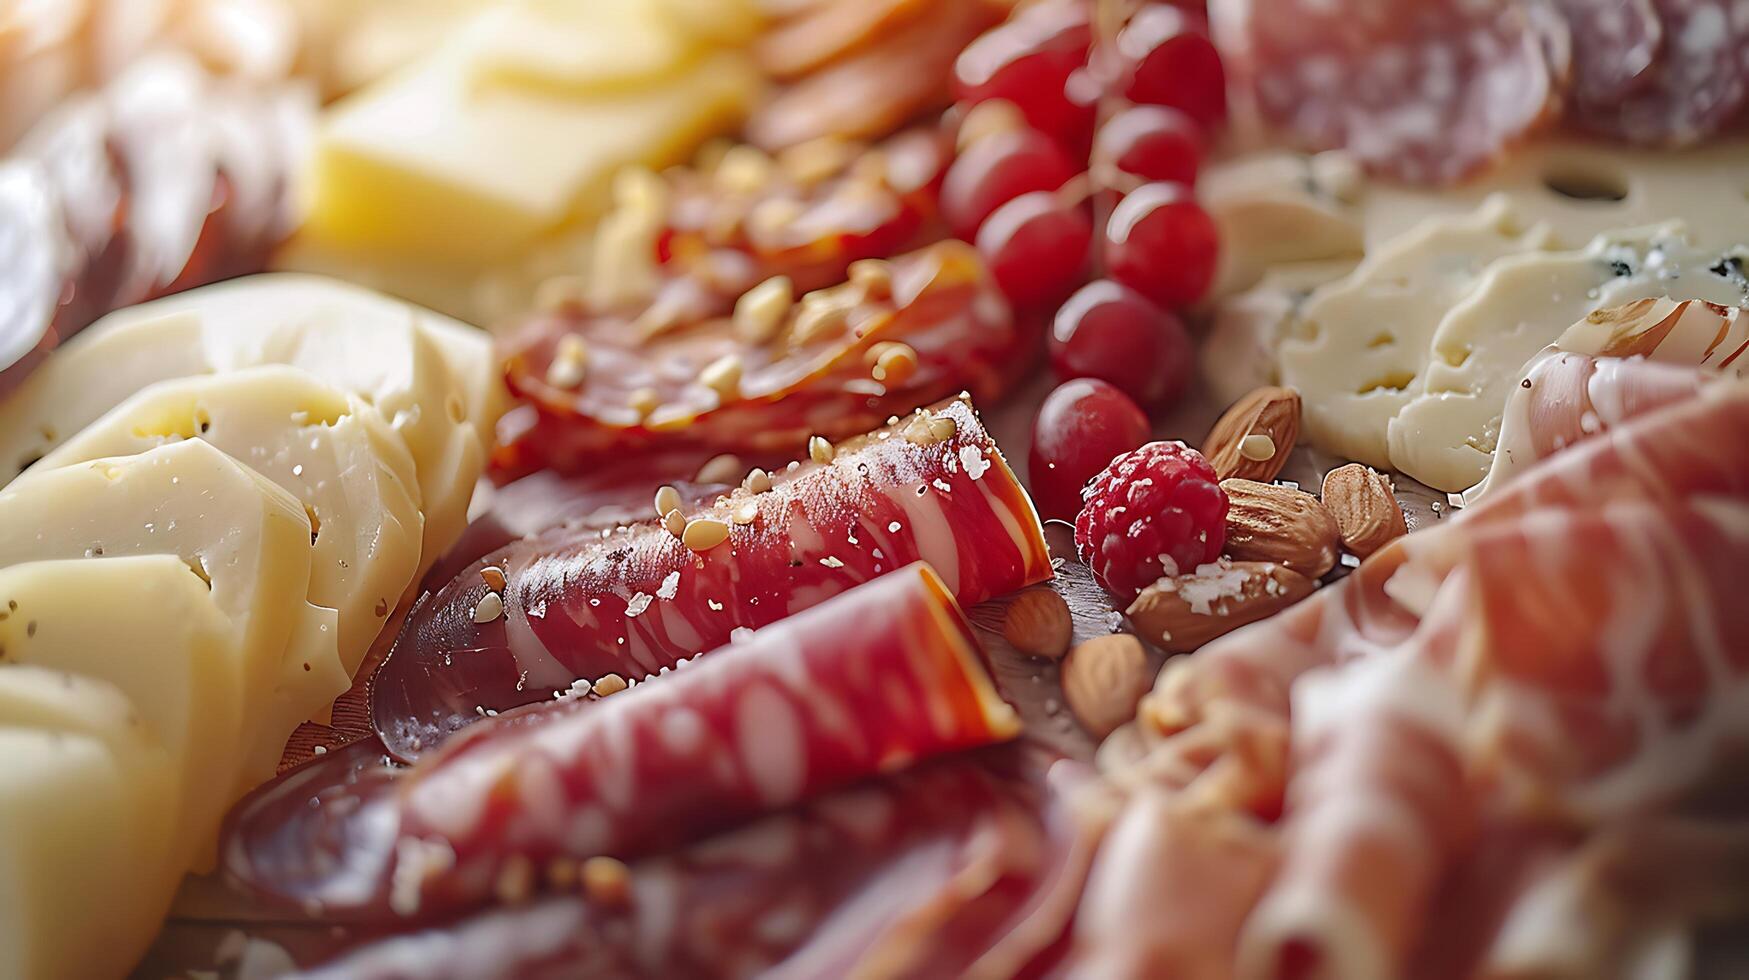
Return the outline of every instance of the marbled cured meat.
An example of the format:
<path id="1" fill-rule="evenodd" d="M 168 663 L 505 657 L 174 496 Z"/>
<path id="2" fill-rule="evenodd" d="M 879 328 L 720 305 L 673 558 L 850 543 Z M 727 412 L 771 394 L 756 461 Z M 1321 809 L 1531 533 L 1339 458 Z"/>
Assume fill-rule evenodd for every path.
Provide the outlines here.
<path id="1" fill-rule="evenodd" d="M 1728 594 L 1749 545 L 1749 386 L 1723 381 L 1570 446 L 1446 525 L 1394 541 L 1343 582 L 1279 618 L 1236 633 L 1167 668 L 1140 715 L 1141 731 L 1160 739 L 1127 778 L 1166 788 L 1182 806 L 1245 811 L 1275 822 L 1281 866 L 1248 911 L 1233 954 L 1241 975 L 1391 976 L 1404 972 L 1439 913 L 1447 881 L 1477 845 L 1477 827 L 1530 829 L 1546 823 L 1582 833 L 1671 807 L 1700 789 L 1749 739 L 1741 708 L 1749 692 L 1749 610 Z"/>
<path id="2" fill-rule="evenodd" d="M 1052 569 L 1039 522 L 1028 499 L 967 400 L 953 400 L 836 447 L 827 463 L 811 460 L 779 471 L 761 493 L 744 488 L 683 510 L 686 518 L 727 524 L 727 541 L 697 553 L 655 519 L 605 531 L 558 528 L 486 556 L 413 609 L 390 657 L 371 685 L 373 718 L 391 752 L 408 759 L 485 713 L 543 699 L 580 679 L 647 677 L 727 642 L 736 628 L 765 626 L 861 583 L 920 559 L 930 563 L 960 602 L 970 605 L 1050 577 Z M 476 616 L 490 588 L 481 573 L 488 567 L 502 571 L 501 616 Z"/>
<path id="3" fill-rule="evenodd" d="M 1669 146 L 1691 145 L 1719 132 L 1739 115 L 1749 95 L 1749 28 L 1739 6 L 1728 0 L 1651 0 L 1662 42 L 1655 59 L 1638 74 L 1626 91 L 1594 93 L 1581 89 L 1576 92 L 1574 119 L 1579 125 L 1606 136 L 1642 144 Z M 1623 1 L 1623 20 L 1634 20 L 1642 13 Z M 1643 27 L 1629 27 L 1630 35 L 1643 32 Z M 1642 42 L 1635 42 L 1635 66 Z"/>
<path id="4" fill-rule="evenodd" d="M 1091 842 L 1064 806 L 1063 792 L 1086 778 L 1076 764 L 1033 759 L 1036 750 L 1005 747 L 946 759 L 819 798 L 665 855 L 628 863 L 623 883 L 611 890 L 570 881 L 573 894 L 549 897 L 530 905 L 489 911 L 446 927 L 388 939 L 357 950 L 309 976 L 361 980 L 412 978 L 485 980 L 601 976 L 684 978 L 765 976 L 789 977 L 915 974 L 1005 976 L 1051 961 L 1081 886 Z"/>
<path id="5" fill-rule="evenodd" d="M 1310 149 L 1346 148 L 1375 172 L 1415 183 L 1451 183 L 1484 168 L 1536 129 L 1555 120 L 1568 66 L 1570 35 L 1564 20 L 1544 14 L 1539 6 L 1502 0 L 1428 0 L 1411 4 L 1380 0 L 1335 3 L 1310 0 L 1235 0 L 1211 6 L 1211 28 L 1227 70 L 1263 122 Z"/>
<path id="6" fill-rule="evenodd" d="M 1005 741 L 1018 733 L 1018 718 L 994 690 L 969 625 L 938 577 L 919 563 L 869 583 L 823 605 L 791 617 L 686 668 L 590 704 L 558 705 L 480 724 L 396 782 L 387 810 L 358 807 L 370 827 L 393 827 L 392 854 L 349 854 L 347 862 L 382 868 L 368 899 L 360 902 L 355 876 L 338 867 L 334 891 L 307 886 L 303 894 L 328 908 L 381 907 L 408 917 L 526 896 L 554 862 L 637 857 L 673 847 L 875 774 L 900 769 L 933 755 Z M 258 864 L 241 859 L 228 869 L 247 883 Z"/>
<path id="7" fill-rule="evenodd" d="M 1555 0 L 1555 6 L 1570 26 L 1573 42 L 1573 77 L 1569 92 L 1577 112 L 1584 114 L 1588 107 L 1608 106 L 1644 86 L 1664 46 L 1664 26 L 1652 0 Z"/>
<path id="8" fill-rule="evenodd" d="M 509 386 L 530 403 L 506 416 L 495 464 L 501 474 L 516 475 L 541 467 L 572 471 L 617 454 L 704 444 L 717 451 L 797 451 L 813 434 L 837 440 L 870 429 L 887 417 L 967 389 L 982 397 L 997 394 L 1025 359 L 1025 338 L 975 252 L 961 242 L 943 242 L 890 261 L 874 259 L 848 282 L 777 303 L 772 311 L 732 316 L 738 291 L 712 292 L 695 277 L 667 280 L 650 308 L 676 297 L 674 319 L 642 326 L 634 316 L 556 311 L 531 321 L 513 344 L 506 366 Z"/>

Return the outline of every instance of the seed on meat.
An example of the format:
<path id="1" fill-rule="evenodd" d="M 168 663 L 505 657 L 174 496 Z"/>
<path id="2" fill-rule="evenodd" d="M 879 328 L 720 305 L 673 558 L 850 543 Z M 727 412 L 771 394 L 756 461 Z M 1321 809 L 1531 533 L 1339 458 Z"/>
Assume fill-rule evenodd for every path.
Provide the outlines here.
<path id="1" fill-rule="evenodd" d="M 726 354 L 707 365 L 700 371 L 699 378 L 700 383 L 716 391 L 721 399 L 726 401 L 739 395 L 743 366 L 741 358 L 735 354 Z"/>
<path id="2" fill-rule="evenodd" d="M 476 623 L 483 624 L 492 622 L 500 618 L 504 611 L 504 604 L 501 594 L 489 590 L 480 599 L 473 612 L 473 618 Z"/>
<path id="3" fill-rule="evenodd" d="M 767 279 L 740 296 L 735 305 L 732 321 L 741 340 L 750 344 L 764 344 L 775 336 L 795 303 L 794 288 L 789 277 L 780 275 Z"/>
<path id="4" fill-rule="evenodd" d="M 752 524 L 758 518 L 759 510 L 757 501 L 749 499 L 742 502 L 735 507 L 732 517 L 735 524 L 740 525 Z"/>
<path id="5" fill-rule="evenodd" d="M 770 475 L 764 470 L 760 468 L 754 468 L 747 475 L 744 485 L 749 492 L 756 494 L 763 493 L 770 490 L 772 486 Z"/>
<path id="6" fill-rule="evenodd" d="M 629 397 L 629 405 L 632 409 L 642 419 L 646 418 L 660 406 L 661 402 L 659 395 L 654 388 L 644 387 L 634 390 Z"/>
<path id="7" fill-rule="evenodd" d="M 810 437 L 808 444 L 808 450 L 810 458 L 817 463 L 826 464 L 831 463 L 835 455 L 835 449 L 831 443 L 822 436 L 815 435 Z"/>
<path id="8" fill-rule="evenodd" d="M 501 594 L 505 589 L 507 582 L 506 574 L 503 569 L 497 566 L 485 566 L 480 573 L 482 580 L 492 592 Z"/>
<path id="9" fill-rule="evenodd" d="M 629 686 L 625 679 L 616 673 L 610 673 L 593 682 L 592 689 L 597 696 L 605 697 L 626 690 Z"/>
<path id="10" fill-rule="evenodd" d="M 663 517 L 663 524 L 666 530 L 677 538 L 683 538 L 687 524 L 686 517 L 676 508 L 667 512 Z"/>
<path id="11" fill-rule="evenodd" d="M 678 490 L 670 485 L 663 485 L 655 492 L 654 505 L 657 514 L 665 518 L 668 513 L 681 509 L 682 500 Z"/>
<path id="12" fill-rule="evenodd" d="M 877 381 L 888 384 L 902 384 L 914 374 L 919 364 L 917 352 L 907 344 L 889 341 L 879 343 L 870 348 L 868 356 L 872 364 L 872 377 Z"/>
<path id="13" fill-rule="evenodd" d="M 587 361 L 587 347 L 584 339 L 575 334 L 568 334 L 560 339 L 556 347 L 553 359 L 548 368 L 546 376 L 547 383 L 556 387 L 570 389 L 578 388 L 584 380 Z"/>
<path id="14" fill-rule="evenodd" d="M 729 525 L 722 521 L 712 518 L 700 518 L 686 523 L 681 536 L 683 545 L 695 552 L 709 551 L 725 542 L 729 535 Z"/>
<path id="15" fill-rule="evenodd" d="M 713 484 L 732 485 L 742 471 L 743 465 L 740 458 L 732 454 L 723 454 L 711 458 L 702 465 L 695 477 L 695 481 L 702 484 Z"/>

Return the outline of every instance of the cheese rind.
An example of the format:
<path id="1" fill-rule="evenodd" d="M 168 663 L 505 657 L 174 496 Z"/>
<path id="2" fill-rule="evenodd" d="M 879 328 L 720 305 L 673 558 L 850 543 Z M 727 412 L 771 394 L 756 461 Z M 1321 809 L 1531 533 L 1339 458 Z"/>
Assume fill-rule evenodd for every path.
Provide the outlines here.
<path id="1" fill-rule="evenodd" d="M 54 469 L 111 456 L 127 456 L 186 439 L 200 439 L 220 449 L 299 498 L 310 518 L 313 532 L 309 601 L 337 610 L 341 663 L 353 673 L 420 567 L 422 526 L 414 464 L 405 446 L 376 409 L 292 366 L 271 365 L 154 384 L 135 394 L 45 457 L 16 482 L 23 485 Z"/>
<path id="2" fill-rule="evenodd" d="M 308 603 L 311 555 L 310 524 L 301 504 L 279 487 L 204 441 L 192 440 L 163 446 L 135 456 L 104 459 L 44 472 L 0 491 L 0 567 L 59 559 L 105 559 L 130 555 L 177 556 L 210 584 L 212 602 L 229 621 L 237 647 L 247 652 L 250 718 L 266 715 L 269 704 L 280 704 L 301 721 L 323 710 L 351 684 L 338 653 L 335 611 Z M 254 723 L 244 739 L 240 787 L 272 776 L 291 727 Z"/>
<path id="3" fill-rule="evenodd" d="M 147 385 L 166 380 L 273 364 L 294 366 L 373 405 L 403 439 L 415 462 L 424 517 L 423 566 L 435 560 L 465 527 L 467 503 L 484 465 L 487 439 L 508 400 L 485 334 L 437 314 L 339 281 L 303 275 L 262 275 L 206 287 L 110 314 L 62 347 L 0 405 L 0 484 Z"/>

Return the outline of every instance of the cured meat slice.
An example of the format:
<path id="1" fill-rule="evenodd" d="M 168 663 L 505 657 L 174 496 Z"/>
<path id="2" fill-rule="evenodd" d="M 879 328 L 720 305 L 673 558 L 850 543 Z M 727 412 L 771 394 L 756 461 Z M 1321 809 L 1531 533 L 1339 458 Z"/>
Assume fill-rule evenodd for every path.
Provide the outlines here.
<path id="1" fill-rule="evenodd" d="M 1664 43 L 1664 25 L 1652 0 L 1555 0 L 1554 6 L 1566 20 L 1572 34 L 1573 72 L 1569 94 L 1580 114 L 1618 102 L 1646 84 Z"/>
<path id="2" fill-rule="evenodd" d="M 703 445 L 719 451 L 796 451 L 814 434 L 834 440 L 865 431 L 889 416 L 966 389 L 982 396 L 999 392 L 1024 358 L 1023 339 L 976 253 L 963 243 L 944 242 L 893 261 L 871 260 L 850 282 L 808 294 L 794 304 L 780 289 L 769 309 L 750 299 L 739 317 L 691 278 L 669 280 L 655 305 L 674 300 L 680 322 L 656 326 L 625 315 L 589 316 L 561 311 L 543 316 L 528 327 L 508 356 L 507 377 L 512 390 L 532 401 L 501 424 L 498 470 L 512 475 L 543 467 L 571 471 L 624 452 Z"/>
<path id="3" fill-rule="evenodd" d="M 0 391 L 19 381 L 46 352 L 111 310 L 265 266 L 267 254 L 291 229 L 290 176 L 301 150 L 301 136 L 314 109 L 307 91 L 216 82 L 185 58 L 155 55 L 132 66 L 101 91 L 79 97 L 46 116 L 19 145 L 0 182 L 0 248 L 15 235 L 29 241 L 32 255 L 5 264 L 3 291 L 8 301 L 0 315 Z M 30 207 L 15 200 L 27 183 Z"/>
<path id="4" fill-rule="evenodd" d="M 1213 6 L 1211 27 L 1229 75 L 1250 98 L 1261 121 L 1311 149 L 1346 148 L 1376 173 L 1415 183 L 1447 183 L 1466 177 L 1494 162 L 1511 146 L 1556 116 L 1570 38 L 1564 21 L 1539 14 L 1537 6 L 1501 0 L 1433 0 L 1411 4 L 1377 0 L 1348 3 L 1313 3 L 1306 0 L 1250 0 Z"/>
<path id="5" fill-rule="evenodd" d="M 1664 405 L 1687 399 L 1720 373 L 1749 378 L 1749 360 L 1740 356 L 1749 346 L 1749 320 L 1741 309 L 1697 301 L 1677 302 L 1666 299 L 1646 299 L 1615 309 L 1599 311 L 1574 325 L 1530 363 L 1508 399 L 1494 457 L 1487 478 L 1464 494 L 1465 503 L 1473 505 L 1541 459 Z"/>
<path id="6" fill-rule="evenodd" d="M 1749 92 L 1749 23 L 1730 0 L 1651 0 L 1663 37 L 1662 53 L 1625 94 L 1577 90 L 1573 117 L 1578 124 L 1606 136 L 1643 144 L 1667 146 L 1689 146 L 1723 129 L 1741 111 Z M 1619 3 L 1615 7 L 1632 8 L 1633 4 Z M 1624 15 L 1635 19 L 1638 15 L 1624 10 Z"/>
<path id="7" fill-rule="evenodd" d="M 1060 760 L 1047 772 L 1033 750 L 1004 747 L 942 760 L 819 798 L 665 855 L 627 863 L 623 882 L 571 884 L 573 892 L 516 908 L 488 911 L 454 925 L 376 942 L 309 974 L 313 977 L 386 978 L 537 978 L 585 975 L 684 978 L 703 977 L 896 975 L 926 968 L 944 975 L 1013 976 L 1021 965 L 1047 960 L 1079 893 L 1090 843 L 1063 806 L 1062 785 L 1078 767 Z"/>
<path id="8" fill-rule="evenodd" d="M 736 628 L 759 628 L 913 561 L 929 561 L 961 603 L 970 605 L 1052 576 L 1041 527 L 1029 501 L 967 399 L 955 399 L 843 444 L 770 477 L 770 490 L 758 482 L 681 511 L 688 522 L 716 521 L 728 528 L 723 542 L 696 552 L 656 519 L 607 530 L 557 528 L 484 557 L 413 609 L 389 659 L 372 683 L 372 712 L 378 732 L 395 755 L 410 759 L 483 714 L 543 699 L 583 678 L 592 681 L 613 673 L 629 680 L 647 677 L 728 641 Z M 499 599 L 486 599 L 490 567 L 505 576 Z M 501 607 L 502 615 L 481 613 L 482 603 Z"/>
<path id="9" fill-rule="evenodd" d="M 347 862 L 382 868 L 364 909 L 380 906 L 407 917 L 527 896 L 538 872 L 550 874 L 555 862 L 637 857 L 681 844 L 832 789 L 945 752 L 1003 741 L 1018 733 L 1018 717 L 996 693 L 969 625 L 935 573 L 919 563 L 776 624 L 713 656 L 593 704 L 552 706 L 479 725 L 400 779 L 386 810 L 359 807 L 393 828 L 392 855 L 350 855 Z M 358 908 L 354 876 L 341 869 L 339 890 L 304 889 L 327 908 Z M 248 882 L 251 863 L 230 869 Z"/>

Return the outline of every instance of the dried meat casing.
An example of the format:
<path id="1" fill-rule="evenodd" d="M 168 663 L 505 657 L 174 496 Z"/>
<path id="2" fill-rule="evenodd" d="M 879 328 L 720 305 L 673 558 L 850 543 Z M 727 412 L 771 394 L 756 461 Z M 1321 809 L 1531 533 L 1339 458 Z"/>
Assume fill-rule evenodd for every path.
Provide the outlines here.
<path id="1" fill-rule="evenodd" d="M 1582 115 L 1587 108 L 1608 105 L 1626 97 L 1647 84 L 1664 45 L 1664 26 L 1653 0 L 1554 0 L 1555 9 L 1566 19 L 1572 36 L 1573 74 L 1567 95 Z"/>
<path id="2" fill-rule="evenodd" d="M 390 804 L 395 829 L 391 855 L 352 855 L 334 868 L 341 889 L 305 891 L 326 908 L 408 916 L 488 904 L 497 896 L 519 897 L 553 861 L 642 857 L 881 772 L 892 771 L 938 754 L 1005 741 L 1018 733 L 1018 717 L 995 693 L 969 625 L 934 573 L 920 563 L 865 585 L 812 610 L 791 617 L 699 662 L 589 705 L 553 705 L 476 726 L 401 778 Z M 351 866 L 379 867 L 378 886 L 361 906 Z M 246 883 L 258 863 L 243 860 L 229 869 Z"/>
<path id="3" fill-rule="evenodd" d="M 982 397 L 999 393 L 1024 365 L 1027 342 L 973 250 L 962 243 L 944 242 L 892 261 L 889 287 L 852 282 L 811 294 L 786 313 L 772 337 L 751 343 L 713 298 L 691 279 L 672 280 L 667 287 L 700 297 L 704 312 L 688 315 L 685 323 L 644 336 L 624 317 L 555 312 L 529 325 L 507 357 L 507 383 L 530 404 L 506 417 L 494 463 L 500 474 L 519 475 L 541 467 L 571 472 L 618 454 L 705 445 L 717 451 L 794 452 L 813 434 L 835 440 L 868 430 L 890 416 L 966 389 Z M 574 387 L 553 383 L 553 362 L 579 337 L 586 357 L 581 383 Z M 902 372 L 877 371 L 881 353 L 902 346 L 912 355 Z M 712 383 L 707 368 L 731 361 L 725 382 Z"/>
<path id="4" fill-rule="evenodd" d="M 55 215 L 54 227 L 31 227 L 32 218 L 14 208 L 1 215 L 9 235 L 29 233 L 34 258 L 6 265 L 6 289 L 20 296 L 12 308 L 20 326 L 0 329 L 0 389 L 21 380 L 40 356 L 109 311 L 208 282 L 265 268 L 268 253 L 289 232 L 292 221 L 291 180 L 314 108 L 310 94 L 294 87 L 259 87 L 215 82 L 188 60 L 168 55 L 143 59 L 98 92 L 78 97 L 44 118 L 18 146 L 12 168 L 29 168 Z M 39 337 L 34 356 L 7 349 L 5 329 Z M 56 271 L 52 289 L 44 277 L 45 263 Z"/>
<path id="5" fill-rule="evenodd" d="M 528 978 L 613 975 L 676 978 L 740 976 L 843 976 L 925 969 L 945 975 L 1013 975 L 1023 966 L 1048 964 L 1079 893 L 1090 842 L 1064 804 L 1063 783 L 1078 776 L 1072 763 L 1060 762 L 1048 774 L 1032 748 L 1003 747 L 944 759 L 820 798 L 676 851 L 629 863 L 624 903 L 574 896 L 553 897 L 522 907 L 488 911 L 449 926 L 387 939 L 354 951 L 308 976 L 381 980 L 393 978 Z"/>
<path id="6" fill-rule="evenodd" d="M 1544 14 L 1538 6 L 1500 0 L 1430 0 L 1412 5 L 1378 0 L 1348 3 L 1315 3 L 1310 0 L 1252 0 L 1216 6 L 1211 12 L 1213 33 L 1230 75 L 1253 104 L 1262 121 L 1311 149 L 1346 148 L 1376 173 L 1414 183 L 1449 183 L 1473 174 L 1499 159 L 1510 147 L 1555 117 L 1567 64 L 1568 31 L 1565 22 Z"/>
<path id="7" fill-rule="evenodd" d="M 1731 0 L 1652 0 L 1663 38 L 1661 53 L 1632 90 L 1615 97 L 1594 97 L 1584 90 L 1576 93 L 1573 121 L 1592 132 L 1635 143 L 1662 146 L 1690 146 L 1720 131 L 1739 116 L 1749 94 L 1749 24 Z"/>
<path id="8" fill-rule="evenodd" d="M 413 608 L 389 659 L 371 684 L 372 718 L 392 753 L 410 759 L 489 710 L 502 710 L 544 698 L 581 678 L 644 678 L 727 641 L 737 627 L 762 627 L 913 561 L 928 561 L 967 606 L 1051 577 L 1049 556 L 1035 511 L 968 401 L 953 400 L 836 447 L 829 463 L 807 461 L 771 476 L 772 488 L 758 494 L 745 489 L 683 511 L 687 520 L 712 519 L 728 524 L 727 543 L 696 554 L 654 518 L 607 532 L 559 528 L 488 555 Z M 479 571 L 491 565 L 506 574 L 501 616 L 480 623 L 474 613 L 489 590 Z"/>

